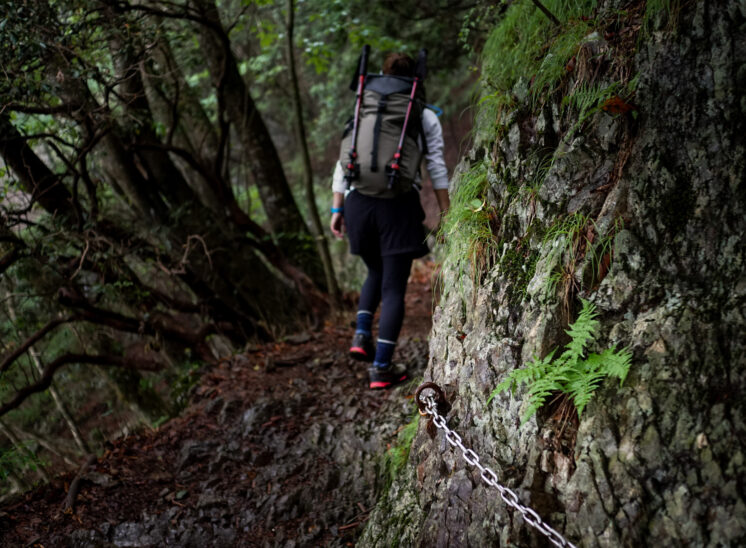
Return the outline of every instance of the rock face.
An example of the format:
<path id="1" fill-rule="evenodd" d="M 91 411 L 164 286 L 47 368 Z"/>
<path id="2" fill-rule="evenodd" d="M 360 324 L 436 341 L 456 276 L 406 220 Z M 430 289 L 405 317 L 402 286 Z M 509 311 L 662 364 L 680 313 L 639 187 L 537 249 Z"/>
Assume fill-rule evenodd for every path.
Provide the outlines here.
<path id="1" fill-rule="evenodd" d="M 446 272 L 445 286 L 466 288 L 448 293 L 435 314 L 426 378 L 445 388 L 453 405 L 448 423 L 508 487 L 570 541 L 580 546 L 733 546 L 746 544 L 745 400 L 746 376 L 746 95 L 746 9 L 743 2 L 692 2 L 681 8 L 676 26 L 654 25 L 640 35 L 633 66 L 639 77 L 634 103 L 637 117 L 599 110 L 573 134 L 566 129 L 575 123 L 562 119 L 559 98 L 536 115 L 519 108 L 509 115 L 501 139 L 483 129 L 462 171 L 478 159 L 490 161 L 488 199 L 500 220 L 497 254 L 472 294 L 468 277 Z M 431 441 L 421 424 L 405 469 L 377 505 L 360 544 L 366 546 L 535 546 L 547 542 L 501 499 L 449 445 L 441 432 Z M 488 404 L 488 396 L 507 373 L 567 342 L 564 332 L 577 309 L 579 296 L 596 304 L 602 328 L 595 349 L 628 346 L 634 357 L 625 385 L 606 380 L 576 423 L 560 420 L 547 408 L 519 427 L 525 404 L 525 390 L 500 394 Z M 554 158 L 541 186 L 528 194 L 525 181 L 535 180 L 536 169 L 529 159 L 547 151 Z M 580 234 L 551 230 L 573 215 L 593 220 Z M 587 249 L 571 258 L 556 251 L 582 237 Z M 550 278 L 563 264 L 571 274 L 552 288 Z M 613 250 L 608 273 L 601 267 L 604 241 Z M 509 258 L 517 249 L 522 259 L 517 269 Z M 603 51 L 604 38 L 591 37 Z M 523 187 L 510 191 L 517 179 Z"/>

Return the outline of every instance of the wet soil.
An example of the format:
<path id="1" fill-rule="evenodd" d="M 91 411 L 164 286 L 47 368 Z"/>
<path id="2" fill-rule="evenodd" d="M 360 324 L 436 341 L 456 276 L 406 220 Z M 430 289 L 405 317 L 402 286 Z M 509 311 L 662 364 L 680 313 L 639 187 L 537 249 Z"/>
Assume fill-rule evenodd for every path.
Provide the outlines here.
<path id="1" fill-rule="evenodd" d="M 202 377 L 184 414 L 155 429 L 110 442 L 107 451 L 83 472 L 73 511 L 62 510 L 74 474 L 64 475 L 0 508 L 0 546 L 351 546 L 356 542 L 377 496 L 386 485 L 383 455 L 416 412 L 411 398 L 428 360 L 427 338 L 431 324 L 432 296 L 431 291 L 432 263 L 417 261 L 407 292 L 407 316 L 395 359 L 407 363 L 412 381 L 386 391 L 368 390 L 366 365 L 349 359 L 347 349 L 352 332 L 350 312 L 345 326 L 328 323 L 320 332 L 295 334 L 281 342 L 251 348 L 248 352 L 226 359 Z"/>

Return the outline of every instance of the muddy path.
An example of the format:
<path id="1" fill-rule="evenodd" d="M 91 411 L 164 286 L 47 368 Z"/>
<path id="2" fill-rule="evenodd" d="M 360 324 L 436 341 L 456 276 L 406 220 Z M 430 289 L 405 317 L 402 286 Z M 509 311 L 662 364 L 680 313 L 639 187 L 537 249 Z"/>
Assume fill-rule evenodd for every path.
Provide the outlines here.
<path id="1" fill-rule="evenodd" d="M 408 363 L 412 381 L 387 391 L 369 391 L 365 366 L 347 358 L 347 348 L 352 332 L 351 325 L 326 325 L 320 332 L 296 334 L 279 343 L 253 348 L 247 353 L 224 360 L 202 378 L 185 413 L 159 428 L 115 441 L 82 476 L 74 511 L 61 511 L 74 474 L 61 477 L 0 509 L 0 546 L 196 546 L 351 546 L 360 535 L 370 510 L 388 480 L 383 456 L 416 411 L 411 398 L 428 360 L 427 338 L 431 324 L 431 263 L 416 262 L 407 295 L 407 316 L 395 359 Z"/>

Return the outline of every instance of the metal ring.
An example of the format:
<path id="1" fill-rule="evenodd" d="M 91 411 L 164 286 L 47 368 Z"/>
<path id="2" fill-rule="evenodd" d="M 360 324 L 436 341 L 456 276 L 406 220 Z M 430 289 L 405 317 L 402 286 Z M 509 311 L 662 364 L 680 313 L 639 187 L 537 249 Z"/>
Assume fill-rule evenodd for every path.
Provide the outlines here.
<path id="1" fill-rule="evenodd" d="M 421 397 L 422 390 L 431 389 L 436 393 L 436 404 L 439 404 L 445 400 L 445 396 L 441 388 L 435 382 L 425 382 L 419 386 L 415 392 L 415 401 L 421 413 L 429 414 L 427 408 L 427 404 Z"/>

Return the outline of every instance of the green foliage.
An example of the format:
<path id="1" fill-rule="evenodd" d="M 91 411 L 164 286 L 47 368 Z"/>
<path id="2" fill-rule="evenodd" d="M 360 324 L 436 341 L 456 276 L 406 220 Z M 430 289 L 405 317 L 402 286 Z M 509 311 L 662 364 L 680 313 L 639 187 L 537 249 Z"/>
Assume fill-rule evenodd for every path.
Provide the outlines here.
<path id="1" fill-rule="evenodd" d="M 484 38 L 495 25 L 499 16 L 504 9 L 504 4 L 495 3 L 486 5 L 482 4 L 471 7 L 465 14 L 462 20 L 461 28 L 459 32 L 458 39 L 464 51 L 470 54 L 475 54 L 482 50 Z"/>
<path id="2" fill-rule="evenodd" d="M 597 84 L 592 85 L 586 82 L 582 82 L 566 96 L 562 99 L 562 106 L 566 109 L 572 109 L 576 111 L 576 121 L 572 127 L 564 136 L 564 141 L 569 142 L 576 131 L 582 127 L 583 123 L 597 113 L 602 110 L 607 100 L 617 96 L 623 99 L 628 99 L 633 96 L 638 82 L 638 74 L 625 85 L 620 82 L 613 82 L 609 85 Z"/>
<path id="3" fill-rule="evenodd" d="M 623 219 L 616 219 L 612 227 L 602 234 L 600 229 L 591 218 L 577 212 L 555 223 L 546 233 L 543 242 L 548 262 L 558 264 L 557 268 L 549 275 L 544 293 L 548 297 L 555 296 L 558 287 L 564 286 L 566 297 L 569 286 L 578 284 L 575 275 L 580 262 L 587 256 L 589 268 L 584 281 L 585 287 L 591 288 L 600 280 L 603 274 L 602 269 L 610 266 L 613 238 L 623 226 Z M 604 264 L 607 256 L 609 262 Z"/>
<path id="4" fill-rule="evenodd" d="M 19 474 L 28 470 L 33 471 L 46 465 L 43 461 L 36 456 L 31 446 L 34 442 L 23 442 L 19 445 L 13 445 L 10 449 L 0 450 L 0 481 L 5 482 L 10 475 L 14 472 Z"/>
<path id="5" fill-rule="evenodd" d="M 565 72 L 566 64 L 578 50 L 582 39 L 592 31 L 594 22 L 590 18 L 596 5 L 596 0 L 579 0 L 571 2 L 560 0 L 546 0 L 542 3 L 561 21 L 561 27 L 556 27 L 530 0 L 518 0 L 510 6 L 501 22 L 495 27 L 488 39 L 483 52 L 483 79 L 495 94 L 509 96 L 502 101 L 509 101 L 514 87 L 520 78 L 532 81 L 530 92 L 534 100 L 553 90 Z"/>
<path id="6" fill-rule="evenodd" d="M 621 386 L 627 375 L 631 362 L 631 354 L 626 348 L 619 351 L 614 347 L 605 350 L 599 354 L 587 352 L 587 348 L 596 341 L 599 324 L 594 304 L 582 299 L 582 309 L 577 319 L 566 332 L 571 339 L 560 356 L 555 359 L 557 348 L 542 359 L 535 359 L 524 368 L 512 371 L 505 380 L 498 385 L 489 397 L 488 402 L 498 394 L 509 389 L 513 394 L 519 385 L 526 384 L 528 392 L 528 407 L 522 418 L 522 425 L 541 408 L 549 397 L 558 392 L 569 396 L 580 416 L 597 388 L 607 376 L 619 378 Z"/>
<path id="7" fill-rule="evenodd" d="M 451 204 L 448 212 L 443 221 L 440 232 L 445 244 L 444 270 L 452 270 L 458 279 L 470 273 L 474 278 L 486 264 L 494 258 L 497 246 L 493 233 L 492 224 L 496 209 L 488 202 L 487 191 L 489 187 L 488 178 L 488 168 L 486 162 L 475 163 L 467 172 L 461 174 L 455 184 L 455 188 L 451 195 Z M 443 291 L 448 292 L 447 286 Z"/>
<path id="8" fill-rule="evenodd" d="M 537 251 L 527 252 L 521 249 L 520 241 L 516 241 L 507 248 L 500 259 L 499 264 L 501 272 L 504 273 L 511 282 L 507 289 L 509 304 L 512 306 L 517 306 L 525 296 L 527 291 L 528 285 L 535 273 L 536 265 L 540 254 Z"/>
<path id="9" fill-rule="evenodd" d="M 187 407 L 192 391 L 199 381 L 201 377 L 199 371 L 200 363 L 192 362 L 184 365 L 179 368 L 179 373 L 174 380 L 170 382 L 171 390 L 170 394 L 171 400 L 171 405 L 175 415 Z"/>
<path id="10" fill-rule="evenodd" d="M 590 259 L 591 273 L 591 277 L 587 282 L 588 287 L 591 287 L 600 280 L 603 274 L 602 268 L 609 269 L 613 258 L 613 242 L 616 235 L 624 226 L 624 222 L 622 218 L 617 218 L 609 230 L 594 243 L 589 245 L 587 249 L 587 253 Z M 601 234 L 599 228 L 594 222 L 594 228 L 597 234 Z M 608 257 L 608 263 L 605 264 L 606 257 Z"/>
<path id="11" fill-rule="evenodd" d="M 581 127 L 583 123 L 593 115 L 600 111 L 605 101 L 617 94 L 621 86 L 617 81 L 607 86 L 602 84 L 591 85 L 586 82 L 582 82 L 573 92 L 563 98 L 562 106 L 566 108 L 572 108 L 577 111 L 576 122 L 569 131 L 565 134 L 564 139 L 568 143 L 577 130 Z"/>
<path id="12" fill-rule="evenodd" d="M 420 416 L 419 411 L 415 409 L 412 420 L 399 430 L 396 443 L 389 448 L 384 455 L 383 462 L 383 466 L 390 483 L 394 481 L 402 468 L 407 462 L 412 442 L 416 434 L 418 428 Z"/>
<path id="13" fill-rule="evenodd" d="M 643 17 L 643 29 L 648 33 L 655 29 L 674 30 L 681 6 L 681 0 L 647 0 L 645 4 L 645 13 Z"/>
<path id="14" fill-rule="evenodd" d="M 559 267 L 552 272 L 548 278 L 545 294 L 549 296 L 554 295 L 558 286 L 562 284 L 575 283 L 574 276 L 580 257 L 579 240 L 585 238 L 586 243 L 585 229 L 593 220 L 578 212 L 568 216 L 551 226 L 544 237 L 543 246 L 547 249 L 546 256 L 549 263 L 559 262 Z"/>

